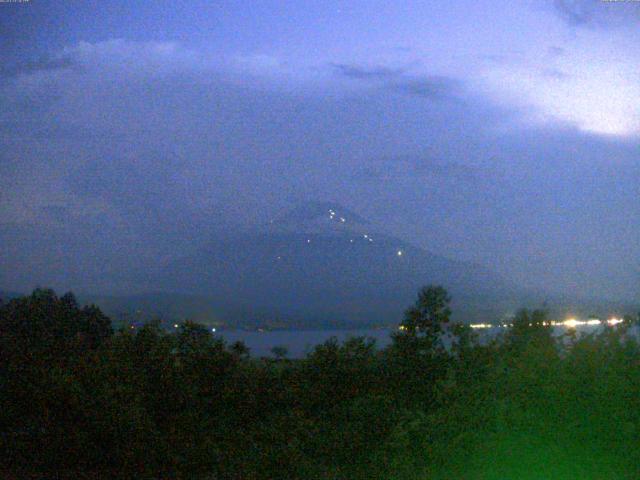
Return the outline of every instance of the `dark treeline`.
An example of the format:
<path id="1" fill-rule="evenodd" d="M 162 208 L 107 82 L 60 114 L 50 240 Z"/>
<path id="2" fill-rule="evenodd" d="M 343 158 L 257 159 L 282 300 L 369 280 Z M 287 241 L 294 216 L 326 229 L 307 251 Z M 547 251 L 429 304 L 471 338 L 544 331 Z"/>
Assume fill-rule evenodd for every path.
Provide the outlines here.
<path id="1" fill-rule="evenodd" d="M 542 311 L 519 311 L 512 328 L 488 343 L 479 344 L 469 327 L 451 324 L 448 293 L 438 286 L 422 289 L 414 306 L 407 310 L 401 331 L 386 350 L 379 350 L 365 338 L 325 342 L 301 360 L 287 360 L 283 350 L 273 359 L 253 359 L 242 343 L 227 345 L 198 323 L 184 322 L 176 333 L 166 333 L 157 323 L 113 332 L 110 320 L 95 307 L 80 307 L 71 293 L 60 297 L 46 289 L 0 305 L 0 476 L 7 478 L 361 479 L 638 479 L 640 470 L 640 346 L 627 332 L 634 318 L 614 328 L 604 327 L 594 334 L 554 337 Z M 443 347 L 443 337 L 453 340 L 450 348 Z"/>

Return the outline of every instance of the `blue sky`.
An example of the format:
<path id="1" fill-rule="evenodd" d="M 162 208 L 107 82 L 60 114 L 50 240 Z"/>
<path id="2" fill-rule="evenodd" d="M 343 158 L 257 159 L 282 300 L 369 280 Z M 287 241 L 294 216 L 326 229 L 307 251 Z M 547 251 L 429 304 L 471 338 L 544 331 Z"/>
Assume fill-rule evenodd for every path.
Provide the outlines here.
<path id="1" fill-rule="evenodd" d="M 0 4 L 0 224 L 9 229 L 67 233 L 78 225 L 98 226 L 108 232 L 100 245 L 114 257 L 165 255 L 169 245 L 185 245 L 203 232 L 264 222 L 274 213 L 308 200 L 334 200 L 365 215 L 392 233 L 438 253 L 487 265 L 523 284 L 581 293 L 637 298 L 640 280 L 639 204 L 640 159 L 640 3 L 578 0 L 439 2 L 336 1 L 186 2 L 51 2 L 34 0 L 19 4 Z M 9 266 L 21 247 L 16 234 L 11 248 L 0 254 L 5 272 L 0 281 L 24 288 L 30 275 L 14 276 Z"/>

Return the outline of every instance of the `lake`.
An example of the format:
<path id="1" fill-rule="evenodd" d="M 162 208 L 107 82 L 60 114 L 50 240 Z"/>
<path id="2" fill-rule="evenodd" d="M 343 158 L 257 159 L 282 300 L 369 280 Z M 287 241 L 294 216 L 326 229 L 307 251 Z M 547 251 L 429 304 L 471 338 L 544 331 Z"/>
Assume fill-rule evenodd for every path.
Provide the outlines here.
<path id="1" fill-rule="evenodd" d="M 222 337 L 229 343 L 241 340 L 249 347 L 251 355 L 255 357 L 266 356 L 272 356 L 271 349 L 275 346 L 285 346 L 288 350 L 288 358 L 302 358 L 317 345 L 322 343 L 334 336 L 341 342 L 351 337 L 358 337 L 362 336 L 375 339 L 377 348 L 384 348 L 391 343 L 390 335 L 398 330 L 389 328 L 381 329 L 331 330 L 290 330 L 268 331 L 263 332 L 232 330 L 222 332 L 216 335 Z M 480 330 L 476 330 L 481 342 L 488 340 L 505 331 L 502 327 L 492 327 Z M 575 328 L 581 334 L 595 332 L 602 327 L 584 325 Z M 554 335 L 561 335 L 567 331 L 567 327 L 554 327 Z M 634 327 L 634 335 L 639 334 Z"/>
<path id="2" fill-rule="evenodd" d="M 285 346 L 288 350 L 288 358 L 302 358 L 317 345 L 324 342 L 332 337 L 336 337 L 341 342 L 351 337 L 365 336 L 375 339 L 378 348 L 385 348 L 391 341 L 390 335 L 395 329 L 362 329 L 360 330 L 284 330 L 260 332 L 256 331 L 243 331 L 235 330 L 225 331 L 219 334 L 229 343 L 241 340 L 250 348 L 251 355 L 255 357 L 264 356 L 272 356 L 271 349 L 275 346 Z"/>

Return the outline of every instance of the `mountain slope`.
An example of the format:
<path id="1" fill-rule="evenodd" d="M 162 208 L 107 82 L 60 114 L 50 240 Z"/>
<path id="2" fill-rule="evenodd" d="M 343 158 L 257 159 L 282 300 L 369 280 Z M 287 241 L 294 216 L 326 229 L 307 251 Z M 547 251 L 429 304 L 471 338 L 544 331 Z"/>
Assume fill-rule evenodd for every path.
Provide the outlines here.
<path id="1" fill-rule="evenodd" d="M 326 319 L 348 320 L 354 323 L 393 322 L 399 319 L 403 310 L 412 302 L 419 286 L 432 283 L 442 284 L 452 292 L 460 313 L 472 309 L 470 304 L 486 304 L 487 299 L 507 298 L 516 290 L 497 275 L 482 267 L 437 256 L 392 237 L 373 232 L 369 222 L 336 204 L 319 203 L 304 205 L 271 221 L 265 227 L 255 231 L 232 234 L 212 241 L 208 246 L 169 265 L 161 274 L 163 289 L 207 295 L 220 300 L 281 314 Z"/>

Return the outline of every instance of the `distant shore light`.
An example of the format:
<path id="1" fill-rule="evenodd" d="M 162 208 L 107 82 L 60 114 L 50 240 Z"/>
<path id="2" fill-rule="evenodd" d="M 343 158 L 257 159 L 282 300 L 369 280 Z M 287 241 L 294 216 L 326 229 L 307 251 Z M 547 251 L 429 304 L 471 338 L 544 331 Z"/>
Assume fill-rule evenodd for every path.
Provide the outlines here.
<path id="1" fill-rule="evenodd" d="M 569 328 L 574 328 L 582 323 L 574 318 L 572 318 L 565 320 L 563 323 L 563 325 Z"/>

